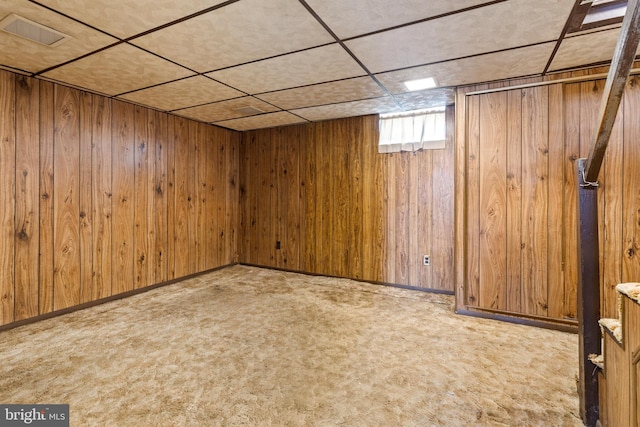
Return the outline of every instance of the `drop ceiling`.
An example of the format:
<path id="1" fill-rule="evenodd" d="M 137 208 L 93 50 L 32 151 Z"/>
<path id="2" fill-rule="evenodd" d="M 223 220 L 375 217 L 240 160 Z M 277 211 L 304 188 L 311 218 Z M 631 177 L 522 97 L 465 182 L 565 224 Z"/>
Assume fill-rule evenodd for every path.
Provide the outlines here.
<path id="1" fill-rule="evenodd" d="M 607 62 L 612 57 L 620 25 L 609 25 L 606 29 L 566 34 L 570 19 L 582 0 L 235 0 L 88 0 L 1 0 L 0 19 L 13 13 L 71 37 L 55 46 L 45 46 L 0 30 L 0 68 L 60 83 L 189 118 L 240 131 L 351 116 L 407 110 L 452 103 L 455 86 L 517 77 L 538 76 L 551 72 Z M 434 76 L 438 88 L 409 93 L 403 81 Z"/>

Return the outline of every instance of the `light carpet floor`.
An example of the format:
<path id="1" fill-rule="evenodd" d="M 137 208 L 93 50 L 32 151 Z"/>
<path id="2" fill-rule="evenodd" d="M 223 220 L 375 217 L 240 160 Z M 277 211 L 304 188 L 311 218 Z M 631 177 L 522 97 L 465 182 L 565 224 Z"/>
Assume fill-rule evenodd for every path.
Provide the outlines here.
<path id="1" fill-rule="evenodd" d="M 581 426 L 575 383 L 578 341 L 576 335 L 453 314 L 453 297 L 366 284 L 354 281 L 302 275 L 243 266 L 235 266 L 128 298 L 0 333 L 0 403 L 69 403 L 71 426 Z"/>

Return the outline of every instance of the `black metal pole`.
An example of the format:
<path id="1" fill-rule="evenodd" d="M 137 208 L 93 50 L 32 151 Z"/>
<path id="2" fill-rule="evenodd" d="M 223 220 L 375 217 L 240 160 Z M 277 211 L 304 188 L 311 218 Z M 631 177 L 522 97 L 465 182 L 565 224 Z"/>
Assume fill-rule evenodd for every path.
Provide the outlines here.
<path id="1" fill-rule="evenodd" d="M 598 184 L 585 182 L 585 169 L 586 159 L 578 159 L 578 211 L 579 215 L 578 228 L 578 300 L 577 311 L 579 326 L 579 351 L 580 355 L 579 380 L 580 413 L 584 424 L 588 427 L 595 427 L 599 417 L 599 402 L 597 367 L 587 358 L 591 354 L 601 354 L 601 340 L 599 324 L 600 314 L 599 253 L 597 192 Z"/>

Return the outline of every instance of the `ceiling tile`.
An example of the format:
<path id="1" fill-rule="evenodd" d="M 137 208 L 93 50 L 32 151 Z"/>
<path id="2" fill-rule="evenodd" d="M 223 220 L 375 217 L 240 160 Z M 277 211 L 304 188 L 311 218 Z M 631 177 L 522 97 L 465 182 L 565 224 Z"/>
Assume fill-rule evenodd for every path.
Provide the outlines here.
<path id="1" fill-rule="evenodd" d="M 252 107 L 267 112 L 271 112 L 278 111 L 278 108 L 271 105 L 256 98 L 247 96 L 230 100 L 184 109 L 174 111 L 174 113 L 183 116 L 206 122 L 214 122 L 242 117 L 246 115 L 236 110 L 245 107 Z"/>
<path id="2" fill-rule="evenodd" d="M 243 0 L 211 12 L 147 35 L 131 41 L 135 44 L 200 72 L 205 72 L 332 42 L 333 38 L 324 29 L 297 0 Z"/>
<path id="3" fill-rule="evenodd" d="M 220 126 L 239 131 L 290 125 L 295 124 L 305 123 L 304 119 L 303 119 L 287 112 L 282 111 L 278 112 L 249 117 L 230 120 L 213 124 Z"/>
<path id="4" fill-rule="evenodd" d="M 339 44 L 325 46 L 260 61 L 214 72 L 206 75 L 248 93 L 257 93 L 273 91 L 363 75 L 364 71 Z"/>
<path id="5" fill-rule="evenodd" d="M 38 0 L 43 4 L 72 17 L 120 38 L 126 38 L 146 31 L 224 2 L 226 0 L 194 0 L 186 1 L 164 0 L 91 0 L 89 5 L 86 0 Z"/>
<path id="6" fill-rule="evenodd" d="M 150 54 L 127 44 L 121 44 L 55 69 L 44 74 L 45 77 L 109 95 L 114 95 L 185 77 L 193 73 L 184 68 Z"/>
<path id="7" fill-rule="evenodd" d="M 258 96 L 257 97 L 277 106 L 283 109 L 290 109 L 350 101 L 384 96 L 385 92 L 374 80 L 367 76 L 319 84 L 274 92 L 265 93 Z"/>
<path id="8" fill-rule="evenodd" d="M 392 94 L 408 92 L 403 82 L 432 76 L 440 87 L 452 86 L 524 76 L 542 73 L 556 43 L 553 42 L 500 52 L 416 67 L 374 75 Z"/>
<path id="9" fill-rule="evenodd" d="M 120 98 L 162 110 L 169 111 L 243 96 L 243 93 L 220 83 L 203 76 L 196 76 L 185 79 L 160 85 L 126 94 L 119 97 Z"/>
<path id="10" fill-rule="evenodd" d="M 612 59 L 620 32 L 620 27 L 614 29 L 570 37 L 563 40 L 558 50 L 550 67 L 550 71 L 558 70 L 585 65 L 608 61 Z"/>
<path id="11" fill-rule="evenodd" d="M 566 0 L 510 0 L 481 8 L 433 20 L 348 41 L 346 44 L 371 72 L 376 73 L 488 52 L 555 40 L 559 36 L 570 13 L 574 2 Z"/>
<path id="12" fill-rule="evenodd" d="M 346 38 L 375 31 L 448 13 L 487 2 L 486 0 L 353 0 L 346 2 L 342 0 L 307 0 L 307 2 L 328 26 L 341 38 Z"/>
<path id="13" fill-rule="evenodd" d="M 0 31 L 0 64 L 31 72 L 37 72 L 68 61 L 113 43 L 117 40 L 70 19 L 64 17 L 26 0 L 1 0 L 0 5 L 0 19 L 13 13 L 72 37 L 59 45 L 54 47 L 45 46 L 2 31 Z"/>
<path id="14" fill-rule="evenodd" d="M 357 116 L 382 113 L 387 112 L 398 111 L 399 109 L 393 100 L 389 96 L 380 98 L 321 106 L 292 110 L 291 112 L 310 121 L 315 121 L 328 120 L 337 118 Z"/>
<path id="15" fill-rule="evenodd" d="M 394 95 L 394 97 L 401 105 L 405 111 L 415 110 L 436 107 L 453 104 L 455 101 L 455 88 L 437 88 L 428 90 Z"/>

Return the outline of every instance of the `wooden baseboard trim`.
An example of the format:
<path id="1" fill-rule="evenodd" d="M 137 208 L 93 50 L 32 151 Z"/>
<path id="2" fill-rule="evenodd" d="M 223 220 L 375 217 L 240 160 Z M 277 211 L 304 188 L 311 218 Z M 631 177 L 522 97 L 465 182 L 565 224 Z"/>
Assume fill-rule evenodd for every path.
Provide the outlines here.
<path id="1" fill-rule="evenodd" d="M 488 312 L 476 310 L 464 309 L 457 309 L 454 311 L 458 314 L 474 317 L 502 321 L 510 323 L 518 324 L 572 333 L 578 333 L 578 327 L 577 323 L 570 321 L 554 321 L 553 319 L 545 320 L 540 319 L 506 315 L 493 312 Z"/>

